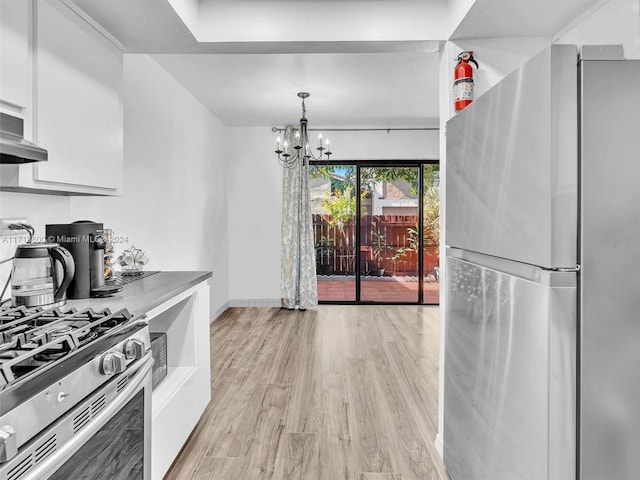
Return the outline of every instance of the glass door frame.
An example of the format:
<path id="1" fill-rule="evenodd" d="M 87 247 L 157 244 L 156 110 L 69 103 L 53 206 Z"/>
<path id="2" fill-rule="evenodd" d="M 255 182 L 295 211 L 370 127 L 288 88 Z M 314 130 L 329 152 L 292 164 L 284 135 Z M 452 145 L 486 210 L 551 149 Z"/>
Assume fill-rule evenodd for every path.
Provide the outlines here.
<path id="1" fill-rule="evenodd" d="M 424 159 L 420 160 L 346 160 L 310 161 L 309 166 L 338 166 L 347 165 L 356 167 L 356 204 L 355 227 L 355 300 L 320 300 L 319 304 L 362 305 L 434 305 L 436 304 L 424 304 L 424 223 L 423 219 L 424 213 L 424 193 L 423 166 L 428 165 L 439 165 L 440 161 L 436 159 Z M 418 168 L 418 252 L 418 294 L 416 302 L 381 302 L 361 299 L 362 260 L 361 241 L 361 199 L 360 195 L 361 187 L 361 168 L 387 167 L 393 167 Z"/>

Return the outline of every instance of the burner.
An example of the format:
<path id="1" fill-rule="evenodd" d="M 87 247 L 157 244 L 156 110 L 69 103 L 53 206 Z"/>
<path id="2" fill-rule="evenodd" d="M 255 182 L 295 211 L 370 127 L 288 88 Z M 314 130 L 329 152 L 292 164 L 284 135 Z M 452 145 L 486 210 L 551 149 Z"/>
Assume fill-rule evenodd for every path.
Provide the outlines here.
<path id="1" fill-rule="evenodd" d="M 64 361 L 62 357 L 74 355 L 80 350 L 97 349 L 95 355 L 108 348 L 110 340 L 100 340 L 109 337 L 132 318 L 131 314 L 125 309 L 113 313 L 108 309 L 97 311 L 90 308 L 79 311 L 75 309 L 54 309 L 48 310 L 19 308 L 0 308 L 0 391 L 8 385 L 13 385 L 20 377 L 37 376 L 37 370 L 57 361 Z"/>
<path id="2" fill-rule="evenodd" d="M 46 323 L 41 327 L 39 327 L 33 331 L 33 339 L 40 339 L 48 343 L 62 337 L 70 335 L 73 332 L 89 325 L 90 321 L 82 320 L 62 319 Z"/>
<path id="3" fill-rule="evenodd" d="M 44 362 L 48 363 L 59 359 L 68 354 L 69 350 L 61 349 L 60 350 L 50 349 L 34 355 L 33 359 L 39 362 Z"/>
<path id="4" fill-rule="evenodd" d="M 93 330 L 92 331 L 88 331 L 85 335 L 79 338 L 79 341 L 81 346 L 91 342 L 93 340 L 98 337 L 99 333 L 97 331 Z"/>
<path id="5" fill-rule="evenodd" d="M 47 332 L 51 337 L 52 338 L 57 338 L 61 336 L 66 335 L 70 333 L 73 331 L 73 327 L 69 324 L 65 325 L 62 325 L 55 327 Z"/>

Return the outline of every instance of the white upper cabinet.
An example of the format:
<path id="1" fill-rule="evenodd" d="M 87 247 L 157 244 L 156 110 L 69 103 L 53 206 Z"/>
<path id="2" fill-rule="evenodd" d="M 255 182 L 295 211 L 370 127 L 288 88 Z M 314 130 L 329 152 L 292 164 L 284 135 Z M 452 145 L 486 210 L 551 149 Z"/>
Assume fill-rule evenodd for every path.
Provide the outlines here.
<path id="1" fill-rule="evenodd" d="M 32 27 L 34 33 L 31 50 L 33 89 L 33 141 L 48 151 L 48 161 L 16 166 L 1 165 L 0 188 L 6 190 L 74 195 L 118 195 L 122 193 L 123 175 L 123 51 L 105 32 L 68 0 L 39 0 L 33 4 Z M 22 0 L 1 0 L 4 9 L 4 4 Z M 2 76 L 4 82 L 5 70 L 3 63 Z"/>
<path id="2" fill-rule="evenodd" d="M 8 111 L 22 117 L 30 106 L 31 86 L 30 43 L 29 45 L 30 31 L 31 0 L 0 0 L 0 107 Z"/>
<path id="3" fill-rule="evenodd" d="M 114 193 L 122 187 L 123 157 L 123 124 L 122 95 L 123 61 L 122 52 L 81 18 L 59 1 L 40 0 L 38 4 L 36 66 L 37 90 L 37 123 L 38 143 L 49 151 L 49 161 L 36 166 L 35 177 L 36 181 L 92 187 L 99 193 L 99 189 L 106 189 L 105 193 Z"/>

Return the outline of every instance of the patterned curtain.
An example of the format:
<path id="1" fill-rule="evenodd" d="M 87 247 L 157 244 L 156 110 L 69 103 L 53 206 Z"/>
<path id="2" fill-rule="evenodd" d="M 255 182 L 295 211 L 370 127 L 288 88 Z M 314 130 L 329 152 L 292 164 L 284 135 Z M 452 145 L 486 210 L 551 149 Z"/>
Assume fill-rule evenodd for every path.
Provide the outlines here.
<path id="1" fill-rule="evenodd" d="M 318 306 L 315 253 L 310 198 L 308 165 L 298 161 L 295 166 L 283 169 L 282 237 L 281 242 L 281 294 L 283 307 L 289 309 L 305 309 Z M 284 138 L 290 146 L 294 144 L 293 135 L 294 131 L 291 127 L 287 127 Z"/>

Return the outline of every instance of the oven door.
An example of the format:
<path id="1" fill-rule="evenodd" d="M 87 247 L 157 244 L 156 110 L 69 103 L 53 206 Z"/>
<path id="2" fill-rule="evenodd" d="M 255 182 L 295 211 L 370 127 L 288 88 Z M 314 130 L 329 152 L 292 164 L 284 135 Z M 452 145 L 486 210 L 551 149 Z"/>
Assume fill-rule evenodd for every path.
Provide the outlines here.
<path id="1" fill-rule="evenodd" d="M 22 448 L 16 457 L 2 467 L 0 480 L 151 480 L 150 450 L 151 438 L 151 395 L 152 387 L 151 372 L 153 361 L 150 349 L 144 357 L 129 366 L 126 371 L 113 377 L 106 385 L 102 386 Z"/>

